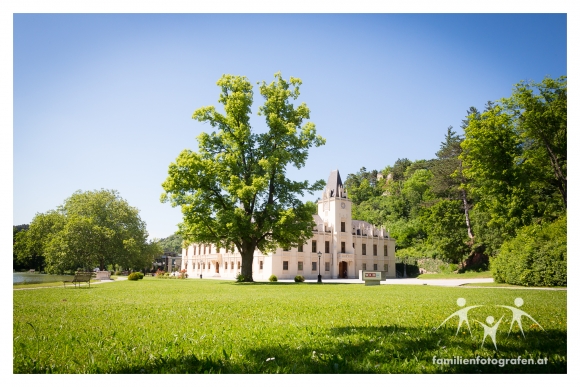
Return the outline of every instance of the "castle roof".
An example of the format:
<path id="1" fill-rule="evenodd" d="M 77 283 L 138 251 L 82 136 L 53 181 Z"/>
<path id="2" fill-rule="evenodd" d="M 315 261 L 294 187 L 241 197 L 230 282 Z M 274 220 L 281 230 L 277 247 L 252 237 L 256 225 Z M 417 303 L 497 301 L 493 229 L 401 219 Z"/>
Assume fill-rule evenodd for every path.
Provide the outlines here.
<path id="1" fill-rule="evenodd" d="M 327 184 L 325 190 L 328 197 L 347 197 L 342 193 L 344 193 L 344 189 L 340 174 L 338 170 L 333 170 L 330 174 L 329 179 L 328 177 Z"/>

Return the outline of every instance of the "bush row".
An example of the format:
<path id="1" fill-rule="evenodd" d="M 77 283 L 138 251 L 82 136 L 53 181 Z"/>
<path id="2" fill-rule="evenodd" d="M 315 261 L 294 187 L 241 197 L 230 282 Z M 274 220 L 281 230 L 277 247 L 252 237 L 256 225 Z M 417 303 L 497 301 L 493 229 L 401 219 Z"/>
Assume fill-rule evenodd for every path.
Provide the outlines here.
<path id="1" fill-rule="evenodd" d="M 497 256 L 490 259 L 490 264 L 493 277 L 496 282 L 527 286 L 567 286 L 567 217 L 565 216 L 552 223 L 547 224 L 526 226 L 519 230 L 516 237 L 503 243 Z"/>

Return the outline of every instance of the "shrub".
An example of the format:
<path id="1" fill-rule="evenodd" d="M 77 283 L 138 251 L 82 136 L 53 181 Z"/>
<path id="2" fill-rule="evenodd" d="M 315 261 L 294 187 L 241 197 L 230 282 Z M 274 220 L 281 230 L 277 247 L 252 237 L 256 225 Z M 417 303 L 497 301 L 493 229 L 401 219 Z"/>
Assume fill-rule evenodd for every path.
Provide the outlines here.
<path id="1" fill-rule="evenodd" d="M 140 277 L 138 272 L 134 272 L 134 273 L 129 274 L 128 279 L 129 280 L 137 281 L 138 280 L 142 278 Z"/>
<path id="2" fill-rule="evenodd" d="M 245 278 L 240 272 L 236 277 L 236 282 L 244 282 Z"/>
<path id="3" fill-rule="evenodd" d="M 272 282 L 277 282 L 278 280 L 276 275 L 272 274 L 269 278 L 269 281 Z"/>
<path id="4" fill-rule="evenodd" d="M 304 277 L 301 275 L 297 275 L 296 277 L 295 275 L 294 281 L 298 283 L 303 282 L 304 282 Z"/>
<path id="5" fill-rule="evenodd" d="M 497 256 L 489 260 L 493 277 L 496 282 L 527 286 L 567 286 L 567 234 L 566 215 L 553 223 L 538 225 L 532 225 L 521 228 L 517 233 L 516 237 L 503 243 Z"/>
<path id="6" fill-rule="evenodd" d="M 141 272 L 134 272 L 134 274 L 137 274 L 139 278 L 137 279 L 142 279 L 144 278 L 144 274 Z"/>

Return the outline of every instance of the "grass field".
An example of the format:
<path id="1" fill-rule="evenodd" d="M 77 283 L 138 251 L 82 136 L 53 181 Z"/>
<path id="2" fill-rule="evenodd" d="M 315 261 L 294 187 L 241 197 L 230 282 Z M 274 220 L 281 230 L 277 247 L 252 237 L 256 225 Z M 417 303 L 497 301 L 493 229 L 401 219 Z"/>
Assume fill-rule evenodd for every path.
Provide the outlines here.
<path id="1" fill-rule="evenodd" d="M 416 278 L 423 279 L 460 279 L 483 278 L 493 278 L 491 271 L 475 272 L 469 271 L 461 274 L 457 273 L 447 273 L 425 274 L 421 274 Z"/>
<path id="2" fill-rule="evenodd" d="M 544 287 L 546 288 L 538 287 L 526 287 L 522 286 L 503 283 L 498 283 L 493 282 L 489 283 L 467 283 L 461 286 L 472 287 L 490 287 L 501 288 L 505 288 L 532 289 L 545 289 L 560 290 L 564 290 L 568 288 L 566 287 L 555 286 L 553 287 Z"/>
<path id="3" fill-rule="evenodd" d="M 146 278 L 140 281 L 123 281 L 82 288 L 53 288 L 13 291 L 13 373 L 20 373 L 567 373 L 567 330 L 566 291 L 519 290 L 495 288 L 468 289 L 425 286 L 386 285 L 367 287 L 361 284 L 269 283 L 243 284 L 211 280 L 169 280 Z M 548 358 L 547 365 L 445 365 L 433 363 L 434 355 L 439 359 L 472 358 L 508 359 L 521 357 L 527 359 Z M 524 298 L 522 309 L 536 320 L 544 330 L 527 318 L 522 318 L 525 339 L 516 327 L 508 336 L 512 312 L 497 305 L 514 306 L 515 297 Z M 448 316 L 460 309 L 456 301 L 459 297 L 467 299 L 467 306 L 483 305 L 468 312 L 472 334 L 464 324 L 456 337 L 458 321 L 457 316 L 434 331 Z M 477 321 L 484 322 L 489 315 L 501 320 L 496 337 L 497 351 L 489 336 L 484 343 L 484 330 Z"/>

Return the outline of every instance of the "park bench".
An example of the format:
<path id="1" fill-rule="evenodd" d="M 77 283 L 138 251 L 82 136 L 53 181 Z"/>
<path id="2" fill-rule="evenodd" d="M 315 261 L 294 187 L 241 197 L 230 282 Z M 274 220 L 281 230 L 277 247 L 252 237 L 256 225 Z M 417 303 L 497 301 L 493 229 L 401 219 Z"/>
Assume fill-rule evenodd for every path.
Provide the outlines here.
<path id="1" fill-rule="evenodd" d="M 63 288 L 67 282 L 72 282 L 75 286 L 75 288 L 78 283 L 79 287 L 82 282 L 87 282 L 90 288 L 90 281 L 92 277 L 93 273 L 91 272 L 76 272 L 74 276 L 73 280 L 71 280 L 63 281 Z"/>

